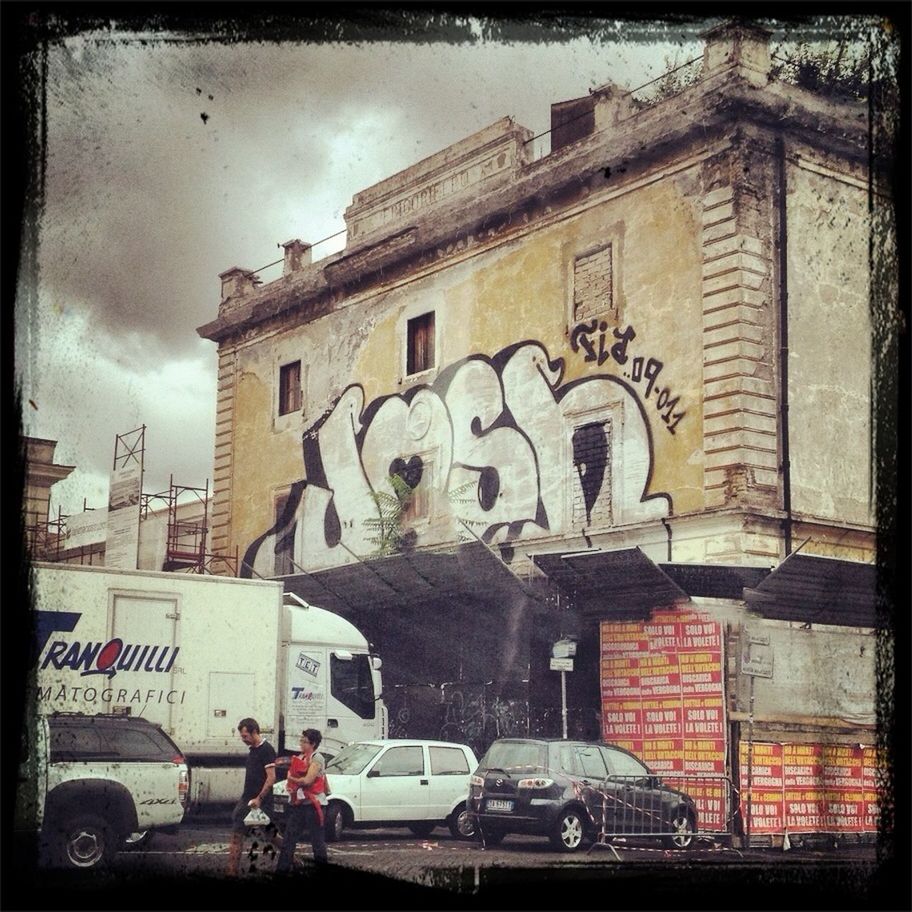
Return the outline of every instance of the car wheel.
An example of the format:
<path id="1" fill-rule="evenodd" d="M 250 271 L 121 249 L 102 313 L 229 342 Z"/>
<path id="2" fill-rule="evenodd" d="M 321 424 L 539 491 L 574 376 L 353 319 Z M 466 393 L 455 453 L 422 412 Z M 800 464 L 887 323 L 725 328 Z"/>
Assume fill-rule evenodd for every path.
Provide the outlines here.
<path id="1" fill-rule="evenodd" d="M 85 869 L 100 867 L 106 865 L 113 855 L 115 842 L 108 824 L 102 817 L 86 814 L 69 818 L 60 829 L 60 852 L 63 863 L 70 867 Z"/>
<path id="2" fill-rule="evenodd" d="M 335 842 L 341 839 L 343 833 L 345 828 L 345 814 L 341 805 L 337 802 L 332 802 L 328 807 L 325 818 L 325 833 L 327 842 Z"/>
<path id="3" fill-rule="evenodd" d="M 585 831 L 584 822 L 578 809 L 570 808 L 561 812 L 552 829 L 550 839 L 553 846 L 561 852 L 573 852 L 579 849 L 584 839 Z"/>
<path id="4" fill-rule="evenodd" d="M 506 832 L 489 828 L 482 831 L 480 828 L 475 828 L 474 838 L 480 842 L 485 846 L 495 846 L 499 844 L 505 839 Z"/>
<path id="5" fill-rule="evenodd" d="M 694 843 L 695 827 L 691 814 L 683 808 L 679 808 L 672 817 L 670 824 L 672 835 L 664 837 L 666 847 L 673 849 L 687 849 Z"/>
<path id="6" fill-rule="evenodd" d="M 124 849 L 129 850 L 140 850 L 146 848 L 152 840 L 155 832 L 151 830 L 130 833 L 124 841 Z"/>
<path id="7" fill-rule="evenodd" d="M 429 823 L 422 822 L 418 823 L 409 824 L 408 827 L 413 834 L 420 838 L 427 838 L 432 833 L 436 826 L 434 823 Z"/>
<path id="8" fill-rule="evenodd" d="M 475 833 L 475 828 L 474 821 L 464 804 L 457 806 L 448 819 L 448 825 L 451 835 L 457 839 L 468 840 L 472 839 Z"/>

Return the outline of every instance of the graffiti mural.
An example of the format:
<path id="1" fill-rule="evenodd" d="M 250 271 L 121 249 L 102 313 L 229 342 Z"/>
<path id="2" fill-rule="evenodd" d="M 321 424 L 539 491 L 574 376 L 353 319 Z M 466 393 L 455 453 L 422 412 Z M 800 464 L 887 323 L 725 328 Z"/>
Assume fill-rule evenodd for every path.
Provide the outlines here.
<path id="1" fill-rule="evenodd" d="M 610 358 L 623 368 L 623 376 L 634 383 L 643 385 L 644 399 L 652 402 L 659 412 L 668 432 L 674 434 L 678 424 L 685 415 L 685 409 L 678 410 L 680 395 L 674 395 L 670 386 L 663 386 L 657 381 L 664 366 L 663 362 L 653 357 L 636 356 L 631 359 L 627 352 L 628 343 L 637 337 L 634 328 L 628 325 L 624 330 L 613 328 L 612 335 L 617 341 L 607 348 L 607 338 L 608 324 L 603 321 L 592 320 L 587 323 L 581 323 L 575 326 L 570 336 L 571 349 L 575 352 L 583 352 L 583 361 L 603 365 Z M 649 399 L 654 391 L 656 396 Z"/>
<path id="2" fill-rule="evenodd" d="M 243 574 L 274 575 L 277 557 L 288 555 L 298 567 L 310 570 L 342 564 L 373 553 L 369 518 L 377 514 L 375 491 L 395 495 L 390 478 L 397 475 L 419 494 L 426 513 L 412 519 L 416 547 L 464 538 L 467 528 L 487 543 L 503 545 L 541 535 L 580 532 L 592 527 L 654 519 L 670 514 L 671 497 L 648 491 L 653 465 L 652 437 L 644 408 L 634 387 L 620 376 L 594 375 L 562 384 L 564 361 L 551 359 L 542 344 L 528 340 L 505 348 L 493 357 L 474 355 L 443 369 L 433 383 L 366 402 L 361 385 L 348 386 L 328 411 L 303 433 L 304 478 L 292 487 L 285 511 L 276 524 L 247 547 Z"/>

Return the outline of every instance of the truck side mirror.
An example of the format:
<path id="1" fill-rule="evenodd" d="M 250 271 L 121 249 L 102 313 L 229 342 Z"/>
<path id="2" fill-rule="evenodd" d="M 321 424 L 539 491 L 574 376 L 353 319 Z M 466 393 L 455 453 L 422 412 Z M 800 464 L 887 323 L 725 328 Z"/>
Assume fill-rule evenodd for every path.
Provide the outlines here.
<path id="1" fill-rule="evenodd" d="M 371 666 L 373 670 L 378 671 L 382 668 L 382 661 L 380 657 L 375 655 L 371 655 L 370 660 Z"/>

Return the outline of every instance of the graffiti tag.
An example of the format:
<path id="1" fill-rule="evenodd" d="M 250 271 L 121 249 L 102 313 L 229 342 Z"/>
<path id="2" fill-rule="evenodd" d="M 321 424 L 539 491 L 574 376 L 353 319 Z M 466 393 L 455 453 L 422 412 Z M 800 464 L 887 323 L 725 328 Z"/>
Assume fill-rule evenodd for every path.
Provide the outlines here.
<path id="1" fill-rule="evenodd" d="M 658 387 L 657 379 L 664 366 L 663 362 L 653 357 L 636 356 L 631 359 L 627 352 L 628 344 L 637 337 L 635 330 L 630 325 L 624 329 L 612 328 L 612 336 L 616 341 L 608 348 L 608 323 L 594 319 L 589 322 L 577 324 L 572 331 L 570 337 L 571 349 L 575 352 L 584 352 L 584 362 L 592 362 L 601 367 L 610 358 L 619 366 L 631 365 L 623 375 L 637 384 L 645 384 L 644 399 L 649 400 L 654 389 L 656 393 L 653 401 L 670 433 L 674 434 L 676 426 L 685 415 L 685 410 L 676 412 L 681 396 L 672 396 L 671 387 Z"/>

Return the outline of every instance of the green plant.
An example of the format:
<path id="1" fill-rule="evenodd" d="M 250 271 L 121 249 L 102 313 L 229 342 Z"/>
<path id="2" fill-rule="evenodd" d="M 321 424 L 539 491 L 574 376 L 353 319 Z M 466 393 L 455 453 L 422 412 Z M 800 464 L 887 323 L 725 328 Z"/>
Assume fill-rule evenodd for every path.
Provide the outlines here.
<path id="1" fill-rule="evenodd" d="M 387 481 L 394 494 L 382 490 L 370 492 L 377 509 L 377 515 L 364 519 L 364 527 L 374 533 L 368 540 L 376 546 L 373 554 L 377 556 L 385 556 L 401 552 L 408 533 L 402 529 L 402 518 L 413 496 L 414 489 L 398 475 L 389 475 Z"/>
<path id="2" fill-rule="evenodd" d="M 453 507 L 452 514 L 459 525 L 457 530 L 459 541 L 464 542 L 480 537 L 475 533 L 475 529 L 481 529 L 486 525 L 483 520 L 473 519 L 467 519 L 457 513 L 458 507 L 477 503 L 477 498 L 474 493 L 478 488 L 477 480 L 472 479 L 448 491 L 448 500 Z M 470 491 L 473 492 L 472 496 L 468 496 Z"/>

